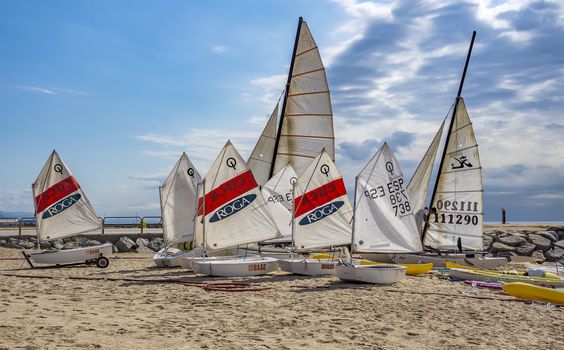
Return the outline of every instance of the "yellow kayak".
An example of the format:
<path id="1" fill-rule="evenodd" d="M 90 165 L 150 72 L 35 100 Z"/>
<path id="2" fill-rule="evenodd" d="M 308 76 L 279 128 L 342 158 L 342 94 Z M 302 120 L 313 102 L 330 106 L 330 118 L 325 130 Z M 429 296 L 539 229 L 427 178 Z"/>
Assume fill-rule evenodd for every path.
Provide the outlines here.
<path id="1" fill-rule="evenodd" d="M 407 268 L 406 273 L 406 275 L 419 275 L 424 274 L 428 272 L 432 269 L 433 265 L 432 263 L 420 264 L 392 264 L 380 262 L 375 262 L 367 260 L 361 260 L 359 265 L 372 265 L 379 264 L 398 265 L 403 266 Z"/>
<path id="2" fill-rule="evenodd" d="M 472 270 L 472 271 L 485 272 L 491 273 L 504 274 L 520 276 L 525 276 L 525 272 L 511 271 L 504 271 L 490 270 L 486 270 L 459 264 L 452 262 L 448 262 L 447 260 L 446 265 L 446 267 L 450 269 L 452 268 Z M 556 274 L 548 272 L 545 272 L 543 279 L 544 278 L 560 279 L 560 277 Z"/>
<path id="3" fill-rule="evenodd" d="M 554 290 L 556 289 L 542 287 L 526 283 L 516 282 L 508 283 L 502 285 L 503 290 L 508 294 L 521 299 L 538 301 L 556 304 L 564 305 L 564 291 Z"/>

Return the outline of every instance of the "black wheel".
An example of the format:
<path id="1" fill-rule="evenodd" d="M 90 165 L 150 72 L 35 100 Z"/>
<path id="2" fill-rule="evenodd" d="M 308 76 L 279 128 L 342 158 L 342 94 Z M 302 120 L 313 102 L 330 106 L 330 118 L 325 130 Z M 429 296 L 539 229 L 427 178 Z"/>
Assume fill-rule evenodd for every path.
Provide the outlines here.
<path id="1" fill-rule="evenodd" d="M 105 257 L 101 257 L 97 259 L 96 260 L 96 265 L 100 268 L 104 268 L 108 267 L 109 263 L 109 260 Z"/>

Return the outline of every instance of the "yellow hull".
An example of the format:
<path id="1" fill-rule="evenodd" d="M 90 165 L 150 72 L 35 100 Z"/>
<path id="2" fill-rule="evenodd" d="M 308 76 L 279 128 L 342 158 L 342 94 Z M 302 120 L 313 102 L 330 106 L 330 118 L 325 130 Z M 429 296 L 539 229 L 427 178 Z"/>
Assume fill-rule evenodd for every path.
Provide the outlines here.
<path id="1" fill-rule="evenodd" d="M 505 271 L 489 270 L 485 270 L 473 267 L 471 267 L 447 261 L 446 263 L 446 267 L 450 269 L 453 268 L 464 269 L 481 272 L 486 272 L 499 274 L 503 274 L 521 276 L 525 276 L 524 272 L 512 271 Z M 545 272 L 545 274 L 544 278 L 560 279 L 561 278 L 557 275 L 549 272 Z"/>
<path id="2" fill-rule="evenodd" d="M 398 265 L 403 266 L 407 268 L 406 273 L 406 275 L 419 275 L 424 274 L 428 272 L 432 269 L 433 265 L 432 263 L 422 264 L 392 264 L 380 262 L 375 262 L 367 260 L 361 260 L 359 265 L 372 265 L 379 264 Z"/>
<path id="3" fill-rule="evenodd" d="M 564 291 L 559 291 L 551 288 L 547 288 L 519 282 L 514 282 L 510 283 L 507 283 L 502 286 L 503 290 L 508 294 L 521 299 L 538 301 L 556 304 L 564 305 Z"/>

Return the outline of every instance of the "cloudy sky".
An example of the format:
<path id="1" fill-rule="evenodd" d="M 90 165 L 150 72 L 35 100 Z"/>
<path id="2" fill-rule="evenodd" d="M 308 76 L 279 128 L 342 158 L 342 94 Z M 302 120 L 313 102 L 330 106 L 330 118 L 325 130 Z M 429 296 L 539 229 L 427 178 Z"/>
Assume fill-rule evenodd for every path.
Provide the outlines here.
<path id="1" fill-rule="evenodd" d="M 53 148 L 57 149 L 83 187 L 101 216 L 158 214 L 158 188 L 183 150 L 187 152 L 203 175 L 228 138 L 247 157 L 282 90 L 287 72 L 298 18 L 303 15 L 317 41 L 327 69 L 334 107 L 338 165 L 350 187 L 356 173 L 385 140 L 397 154 L 405 174 L 409 178 L 454 100 L 472 29 L 478 33 L 463 94 L 478 138 L 484 172 L 486 221 L 499 221 L 501 207 L 507 208 L 510 221 L 564 221 L 564 39 L 564 5 L 558 1 L 360 1 L 350 0 L 316 1 L 209 1 L 203 2 L 73 1 L 6 1 L 0 4 L 0 155 L 3 163 L 0 173 L 0 212 L 32 212 L 31 185 Z"/>

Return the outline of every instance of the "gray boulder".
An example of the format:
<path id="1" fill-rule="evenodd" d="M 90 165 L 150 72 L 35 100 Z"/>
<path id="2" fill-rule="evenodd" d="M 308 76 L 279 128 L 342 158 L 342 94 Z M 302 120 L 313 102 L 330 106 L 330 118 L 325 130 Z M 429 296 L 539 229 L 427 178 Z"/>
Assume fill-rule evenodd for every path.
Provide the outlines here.
<path id="1" fill-rule="evenodd" d="M 544 237 L 537 234 L 529 234 L 528 238 L 529 238 L 530 243 L 535 244 L 536 247 L 544 252 L 551 248 L 551 244 L 552 242 L 548 239 Z"/>
<path id="2" fill-rule="evenodd" d="M 20 240 L 18 244 L 21 248 L 27 249 L 31 249 L 35 247 L 35 244 L 31 242 L 24 240 Z"/>
<path id="3" fill-rule="evenodd" d="M 537 234 L 548 239 L 553 242 L 555 242 L 559 240 L 558 234 L 554 231 L 537 231 L 539 232 L 534 232 Z"/>
<path id="4" fill-rule="evenodd" d="M 79 244 L 76 242 L 70 241 L 63 244 L 63 249 L 74 249 L 79 248 Z"/>
<path id="5" fill-rule="evenodd" d="M 0 240 L 0 247 L 5 247 L 7 243 L 7 241 L 5 240 Z"/>
<path id="6" fill-rule="evenodd" d="M 154 252 L 153 250 L 145 246 L 139 246 L 136 251 L 138 253 L 149 253 L 153 254 Z"/>
<path id="7" fill-rule="evenodd" d="M 87 246 L 87 244 L 90 240 L 88 238 L 80 236 L 76 236 L 78 237 L 75 237 L 75 241 L 78 245 L 82 247 Z"/>
<path id="8" fill-rule="evenodd" d="M 498 237 L 498 241 L 506 245 L 512 246 L 516 246 L 521 245 L 527 242 L 525 238 L 517 235 L 510 235 L 502 237 Z"/>
<path id="9" fill-rule="evenodd" d="M 65 244 L 71 242 L 75 242 L 77 237 L 73 236 L 69 237 L 64 237 L 60 239 L 62 242 L 62 244 Z"/>
<path id="10" fill-rule="evenodd" d="M 52 240 L 54 241 L 50 241 L 50 244 L 54 249 L 59 250 L 63 249 L 64 247 L 64 245 L 61 240 Z"/>
<path id="11" fill-rule="evenodd" d="M 554 247 L 558 247 L 559 248 L 564 249 L 564 239 L 562 240 L 561 240 L 555 243 L 554 246 Z"/>
<path id="12" fill-rule="evenodd" d="M 485 250 L 489 250 L 494 241 L 494 239 L 490 236 L 484 235 L 483 238 L 483 249 Z"/>
<path id="13" fill-rule="evenodd" d="M 44 250 L 48 250 L 52 249 L 52 245 L 47 241 L 42 241 L 44 242 L 40 242 L 40 249 Z"/>
<path id="14" fill-rule="evenodd" d="M 537 250 L 533 252 L 531 256 L 534 259 L 531 261 L 541 264 L 546 261 L 543 251 L 539 250 Z"/>
<path id="15" fill-rule="evenodd" d="M 555 248 L 547 250 L 544 254 L 545 257 L 547 261 L 554 262 L 558 261 L 564 258 L 564 249 L 563 249 L 556 247 Z"/>
<path id="16" fill-rule="evenodd" d="M 139 247 L 147 247 L 150 242 L 148 239 L 142 238 L 137 238 L 135 242 Z"/>
<path id="17" fill-rule="evenodd" d="M 138 246 L 133 240 L 128 237 L 124 236 L 119 239 L 116 243 L 116 247 L 118 248 L 119 252 L 128 252 L 135 251 L 138 247 Z"/>
<path id="18" fill-rule="evenodd" d="M 505 252 L 514 252 L 515 250 L 516 249 L 512 246 L 507 245 L 499 242 L 494 242 L 491 247 L 490 250 L 490 252 L 494 253 Z"/>
<path id="19" fill-rule="evenodd" d="M 81 244 L 81 246 L 85 247 L 90 246 L 100 245 L 102 243 L 96 240 L 87 240 L 87 241 Z"/>
<path id="20" fill-rule="evenodd" d="M 148 243 L 147 247 L 148 248 L 155 252 L 159 251 L 164 244 L 164 241 L 160 241 L 154 240 Z"/>
<path id="21" fill-rule="evenodd" d="M 531 243 L 525 242 L 525 243 L 515 248 L 515 253 L 516 253 L 521 256 L 530 256 L 535 249 L 536 247 L 537 246 Z"/>
<path id="22" fill-rule="evenodd" d="M 564 240 L 564 230 L 560 230 L 556 231 L 559 237 L 559 240 Z"/>

